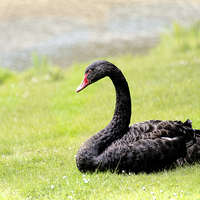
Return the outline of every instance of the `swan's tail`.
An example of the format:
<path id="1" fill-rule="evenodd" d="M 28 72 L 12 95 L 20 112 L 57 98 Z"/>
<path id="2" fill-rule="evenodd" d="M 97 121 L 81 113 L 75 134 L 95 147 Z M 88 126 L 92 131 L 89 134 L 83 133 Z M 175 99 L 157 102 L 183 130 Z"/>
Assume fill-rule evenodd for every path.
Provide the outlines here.
<path id="1" fill-rule="evenodd" d="M 191 127 L 190 134 L 193 133 L 193 139 L 189 140 L 186 144 L 187 150 L 187 154 L 185 158 L 181 158 L 177 159 L 177 161 L 178 165 L 182 166 L 186 163 L 188 164 L 192 164 L 196 162 L 200 162 L 200 130 L 196 129 L 192 129 Z"/>
<path id="2" fill-rule="evenodd" d="M 183 124 L 183 126 L 186 126 L 192 128 L 192 121 L 189 119 L 187 119 Z"/>
<path id="3" fill-rule="evenodd" d="M 183 124 L 184 130 L 185 128 L 187 135 L 191 138 L 188 142 L 187 140 L 186 147 L 188 148 L 192 146 L 193 144 L 197 144 L 197 142 L 200 146 L 200 130 L 196 129 L 193 129 L 192 126 L 192 121 L 189 119 L 187 119 Z"/>

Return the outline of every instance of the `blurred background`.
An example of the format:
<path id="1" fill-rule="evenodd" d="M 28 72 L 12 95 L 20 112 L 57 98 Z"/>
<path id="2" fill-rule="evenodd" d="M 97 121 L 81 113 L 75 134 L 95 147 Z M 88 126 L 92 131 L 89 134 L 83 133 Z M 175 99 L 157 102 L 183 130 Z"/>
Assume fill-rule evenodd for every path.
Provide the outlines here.
<path id="1" fill-rule="evenodd" d="M 160 34 L 168 27 L 169 29 L 174 21 L 187 26 L 200 18 L 200 0 L 100 0 L 84 0 L 86 1 L 77 0 L 10 0 L 0 2 L 0 67 L 7 67 L 13 70 L 21 71 L 32 66 L 32 54 L 45 55 L 52 64 L 67 67 L 75 62 L 91 60 L 128 53 L 132 54 L 143 53 L 147 53 L 149 49 L 157 44 Z"/>

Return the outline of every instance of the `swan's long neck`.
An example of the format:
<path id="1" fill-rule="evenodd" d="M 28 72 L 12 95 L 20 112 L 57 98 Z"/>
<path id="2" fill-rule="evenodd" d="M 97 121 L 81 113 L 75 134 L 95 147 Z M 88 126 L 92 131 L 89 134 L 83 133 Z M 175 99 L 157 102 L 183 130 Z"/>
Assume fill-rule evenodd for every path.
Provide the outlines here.
<path id="1" fill-rule="evenodd" d="M 128 131 L 131 115 L 131 101 L 130 94 L 127 82 L 125 78 L 120 70 L 114 66 L 112 66 L 111 70 L 109 70 L 113 72 L 108 75 L 112 81 L 115 87 L 116 93 L 116 102 L 115 109 L 113 117 L 111 121 L 105 128 L 94 135 L 84 142 L 82 146 L 80 148 L 77 155 L 77 167 L 78 167 L 80 171 L 84 171 L 84 168 L 90 167 L 90 168 L 95 167 L 94 168 L 99 164 L 98 157 L 111 143 L 120 138 Z"/>
<path id="2" fill-rule="evenodd" d="M 110 77 L 115 87 L 116 95 L 116 102 L 115 109 L 113 117 L 111 121 L 105 129 L 101 130 L 106 134 L 107 131 L 108 133 L 113 140 L 110 142 L 112 142 L 127 132 L 130 121 L 131 115 L 131 99 L 129 90 L 127 82 L 125 78 L 119 69 L 117 69 L 117 71 L 112 73 L 109 77 Z"/>

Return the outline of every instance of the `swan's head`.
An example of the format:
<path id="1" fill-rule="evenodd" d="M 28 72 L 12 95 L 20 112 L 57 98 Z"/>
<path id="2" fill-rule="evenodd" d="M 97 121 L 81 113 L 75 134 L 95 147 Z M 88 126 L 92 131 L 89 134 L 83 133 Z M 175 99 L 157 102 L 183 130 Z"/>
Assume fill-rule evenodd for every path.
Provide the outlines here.
<path id="1" fill-rule="evenodd" d="M 77 88 L 76 92 L 78 92 L 82 90 L 89 85 L 95 82 L 104 77 L 109 75 L 109 66 L 112 65 L 112 64 L 107 61 L 96 61 L 91 64 L 85 69 L 85 75 L 83 80 L 79 87 Z"/>

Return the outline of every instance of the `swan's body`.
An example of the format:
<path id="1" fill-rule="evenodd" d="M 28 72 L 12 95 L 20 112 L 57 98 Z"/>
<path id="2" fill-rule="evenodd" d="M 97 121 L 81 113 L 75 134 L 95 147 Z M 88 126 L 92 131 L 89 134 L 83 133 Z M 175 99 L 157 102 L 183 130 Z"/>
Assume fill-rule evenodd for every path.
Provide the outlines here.
<path id="1" fill-rule="evenodd" d="M 84 142 L 78 151 L 76 158 L 77 167 L 82 172 L 99 170 L 100 171 L 108 170 L 121 172 L 123 170 L 127 172 L 150 172 L 159 170 L 170 166 L 178 159 L 186 157 L 187 153 L 187 144 L 190 144 L 194 142 L 194 137 L 196 130 L 192 129 L 190 120 L 188 120 L 184 123 L 177 121 L 168 121 L 152 120 L 139 123 L 129 126 L 131 115 L 131 100 L 128 85 L 121 71 L 114 65 L 106 61 L 96 61 L 87 67 L 85 71 L 85 76 L 83 81 L 77 89 L 78 92 L 90 84 L 91 84 L 106 76 L 109 76 L 115 86 L 116 94 L 116 102 L 115 111 L 112 120 L 105 128 L 94 135 Z"/>

